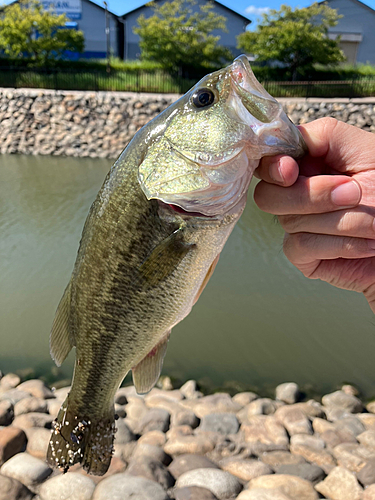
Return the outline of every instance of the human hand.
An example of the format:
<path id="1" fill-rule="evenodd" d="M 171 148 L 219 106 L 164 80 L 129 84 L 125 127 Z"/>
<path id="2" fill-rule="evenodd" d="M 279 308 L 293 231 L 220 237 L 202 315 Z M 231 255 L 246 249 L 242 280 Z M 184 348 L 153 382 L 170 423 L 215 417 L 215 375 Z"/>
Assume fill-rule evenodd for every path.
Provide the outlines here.
<path id="1" fill-rule="evenodd" d="M 374 313 L 375 310 L 375 135 L 331 118 L 323 118 L 299 127 L 308 147 L 308 153 L 298 162 L 287 156 L 268 157 L 263 158 L 255 174 L 261 180 L 256 187 L 254 195 L 255 202 L 262 210 L 277 215 L 282 226 L 286 232 L 284 240 L 284 254 L 307 278 L 323 280 L 337 287 L 364 293 Z"/>

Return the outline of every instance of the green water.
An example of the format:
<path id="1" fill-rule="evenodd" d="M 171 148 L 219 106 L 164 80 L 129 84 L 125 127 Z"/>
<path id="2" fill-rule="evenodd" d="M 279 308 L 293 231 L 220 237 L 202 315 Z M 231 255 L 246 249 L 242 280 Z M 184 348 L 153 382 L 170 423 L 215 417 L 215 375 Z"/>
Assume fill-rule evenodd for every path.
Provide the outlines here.
<path id="1" fill-rule="evenodd" d="M 357 294 L 336 289 L 324 283 L 307 280 L 287 261 L 282 252 L 283 232 L 272 216 L 257 209 L 250 193 L 247 207 L 224 249 L 214 275 L 191 314 L 173 330 L 163 372 L 182 380 L 193 378 L 218 386 L 237 380 L 237 387 L 254 387 L 263 391 L 284 381 L 295 381 L 307 389 L 322 392 L 334 389 L 343 382 L 355 383 L 367 397 L 375 396 L 375 319 L 363 297 Z M 55 310 L 71 273 L 85 217 L 110 165 L 109 160 L 104 160 L 2 155 L 0 159 L 0 369 L 5 372 L 32 369 L 49 377 L 70 378 L 74 359 L 72 354 L 60 369 L 55 368 L 49 356 L 48 336 Z"/>

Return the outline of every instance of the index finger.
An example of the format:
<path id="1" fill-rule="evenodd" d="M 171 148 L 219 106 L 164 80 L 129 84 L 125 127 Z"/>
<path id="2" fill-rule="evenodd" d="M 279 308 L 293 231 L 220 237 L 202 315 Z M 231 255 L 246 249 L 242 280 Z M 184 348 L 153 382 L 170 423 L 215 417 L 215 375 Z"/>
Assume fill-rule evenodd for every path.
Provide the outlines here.
<path id="1" fill-rule="evenodd" d="M 326 166 L 330 169 L 344 173 L 352 173 L 375 168 L 375 139 L 374 134 L 362 130 L 358 128 L 332 118 L 322 118 L 306 124 L 302 125 L 298 127 L 308 147 L 308 154 L 299 162 L 303 171 L 305 167 L 313 164 L 315 159 L 323 160 Z"/>

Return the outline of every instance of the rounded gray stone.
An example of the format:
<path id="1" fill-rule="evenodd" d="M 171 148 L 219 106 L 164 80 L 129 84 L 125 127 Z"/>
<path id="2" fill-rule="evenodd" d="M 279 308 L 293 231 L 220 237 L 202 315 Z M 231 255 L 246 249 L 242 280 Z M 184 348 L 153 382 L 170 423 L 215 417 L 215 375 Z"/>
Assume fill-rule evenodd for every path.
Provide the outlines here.
<path id="1" fill-rule="evenodd" d="M 19 376 L 13 373 L 9 373 L 5 375 L 0 379 L 0 387 L 5 390 L 12 389 L 16 387 L 20 384 L 21 380 Z"/>
<path id="2" fill-rule="evenodd" d="M 175 478 L 177 478 L 186 472 L 197 469 L 208 468 L 219 468 L 217 465 L 206 457 L 201 455 L 191 454 L 184 454 L 175 458 L 169 466 L 169 470 Z"/>
<path id="3" fill-rule="evenodd" d="M 359 482 L 365 487 L 375 483 L 375 460 L 369 460 L 359 471 L 356 475 Z"/>
<path id="4" fill-rule="evenodd" d="M 52 472 L 52 470 L 45 462 L 26 453 L 19 453 L 8 460 L 1 468 L 1 474 L 18 480 L 34 491 L 35 487 L 46 479 Z"/>
<path id="5" fill-rule="evenodd" d="M 140 423 L 140 431 L 142 434 L 153 430 L 159 430 L 165 432 L 168 430 L 170 422 L 170 413 L 163 409 L 158 408 L 154 408 L 147 411 L 147 412 L 142 419 Z"/>
<path id="6" fill-rule="evenodd" d="M 147 456 L 142 456 L 131 460 L 126 472 L 134 476 L 140 476 L 158 483 L 166 490 L 173 486 L 175 482 L 174 478 L 166 467 L 159 461 Z"/>
<path id="7" fill-rule="evenodd" d="M 174 490 L 175 500 L 217 500 L 217 497 L 209 490 L 205 488 L 193 486 L 189 487 L 179 488 Z"/>
<path id="8" fill-rule="evenodd" d="M 46 401 L 41 398 L 32 397 L 23 399 L 15 404 L 14 409 L 14 413 L 16 417 L 20 415 L 32 412 L 43 413 L 48 413 L 48 405 Z"/>
<path id="9" fill-rule="evenodd" d="M 65 474 L 58 475 L 44 482 L 40 488 L 39 493 L 40 500 L 91 500 L 95 487 L 95 483 L 90 478 L 78 473 L 69 472 Z"/>
<path id="10" fill-rule="evenodd" d="M 333 408 L 337 407 L 343 410 L 353 413 L 357 413 L 363 411 L 363 404 L 359 399 L 352 395 L 339 390 L 329 394 L 325 395 L 322 399 L 322 404 L 328 408 Z"/>
<path id="11" fill-rule="evenodd" d="M 199 486 L 208 489 L 220 500 L 224 500 L 239 494 L 242 489 L 242 486 L 238 479 L 229 473 L 218 469 L 202 468 L 189 471 L 181 475 L 176 482 L 176 487 L 181 488 L 191 486 Z"/>
<path id="12" fill-rule="evenodd" d="M 91 500 L 169 500 L 169 497 L 162 487 L 157 483 L 144 478 L 132 476 L 126 473 L 119 473 L 102 480 L 97 486 Z"/>
<path id="13" fill-rule="evenodd" d="M 297 476 L 307 480 L 313 483 L 321 481 L 325 478 L 326 474 L 321 468 L 314 464 L 307 464 L 285 464 L 277 467 L 275 472 L 279 474 L 285 474 Z"/>
<path id="14" fill-rule="evenodd" d="M 224 435 L 232 434 L 236 434 L 239 429 L 239 423 L 236 417 L 233 413 L 210 413 L 212 414 L 205 415 L 202 419 L 199 429 L 204 432 L 217 432 Z"/>
<path id="15" fill-rule="evenodd" d="M 159 446 L 146 443 L 143 443 L 138 441 L 136 445 L 132 454 L 132 458 L 144 457 L 145 456 L 152 458 L 161 462 L 165 465 L 169 465 L 171 462 L 171 457 L 165 453 L 163 449 Z"/>
<path id="16" fill-rule="evenodd" d="M 135 436 L 134 434 L 127 425 L 122 418 L 119 418 L 116 422 L 116 428 L 115 441 L 115 445 L 118 444 L 125 444 L 127 443 L 135 440 Z"/>
<path id="17" fill-rule="evenodd" d="M 33 493 L 25 486 L 22 483 L 15 479 L 4 476 L 0 474 L 0 500 L 29 500 L 33 497 Z"/>
<path id="18" fill-rule="evenodd" d="M 55 398 L 54 394 L 41 380 L 37 379 L 32 379 L 34 380 L 29 380 L 24 382 L 17 386 L 17 389 L 22 391 L 29 392 L 33 396 L 39 398 L 48 399 Z"/>
<path id="19" fill-rule="evenodd" d="M 0 401 L 0 425 L 2 426 L 6 426 L 10 425 L 13 419 L 14 415 L 14 408 L 12 402 L 8 400 L 2 400 L 4 401 Z"/>
<path id="20" fill-rule="evenodd" d="M 288 404 L 294 404 L 298 400 L 300 393 L 298 385 L 293 382 L 288 383 L 284 383 L 277 386 L 275 391 L 276 395 L 276 399 L 283 401 Z"/>

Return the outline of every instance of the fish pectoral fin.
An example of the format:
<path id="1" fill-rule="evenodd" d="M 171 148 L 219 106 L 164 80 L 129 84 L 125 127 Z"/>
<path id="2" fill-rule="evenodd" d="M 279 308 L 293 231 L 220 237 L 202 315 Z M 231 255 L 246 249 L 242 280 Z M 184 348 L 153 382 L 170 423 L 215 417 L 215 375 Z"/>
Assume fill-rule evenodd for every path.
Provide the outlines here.
<path id="1" fill-rule="evenodd" d="M 67 356 L 74 345 L 74 339 L 70 331 L 69 324 L 71 289 L 71 284 L 69 283 L 58 306 L 55 316 L 50 336 L 50 353 L 57 366 L 60 366 Z"/>
<path id="2" fill-rule="evenodd" d="M 182 229 L 180 228 L 173 233 L 156 246 L 156 247 L 141 265 L 139 269 L 140 274 L 144 281 L 145 287 L 155 286 L 161 281 L 171 274 L 175 270 L 182 260 L 196 245 L 185 243 L 182 236 Z"/>
<path id="3" fill-rule="evenodd" d="M 150 391 L 159 379 L 163 364 L 164 357 L 166 353 L 167 345 L 170 335 L 171 329 L 163 338 L 136 366 L 132 368 L 132 377 L 135 388 L 138 394 L 144 394 Z"/>
<path id="4" fill-rule="evenodd" d="M 208 283 L 214 271 L 219 259 L 220 255 L 219 253 L 215 258 L 211 264 L 203 281 L 196 295 L 194 300 L 193 305 L 197 302 L 201 294 Z"/>

